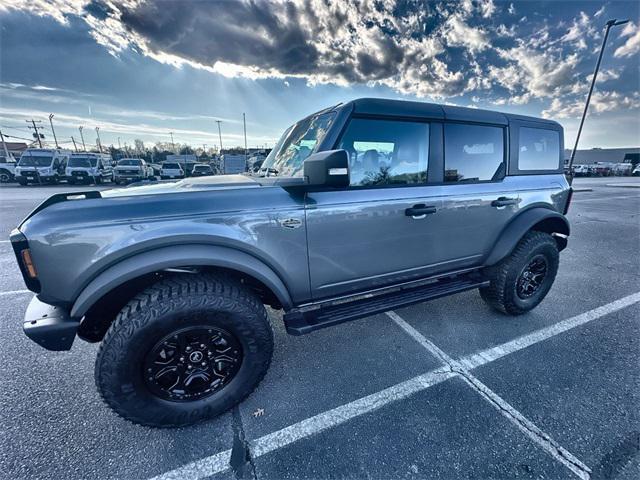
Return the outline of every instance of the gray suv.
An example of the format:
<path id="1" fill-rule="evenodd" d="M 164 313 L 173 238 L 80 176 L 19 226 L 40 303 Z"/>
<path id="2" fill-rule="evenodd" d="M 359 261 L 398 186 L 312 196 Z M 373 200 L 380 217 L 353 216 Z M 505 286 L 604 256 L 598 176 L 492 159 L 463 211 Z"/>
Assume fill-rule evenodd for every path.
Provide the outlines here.
<path id="1" fill-rule="evenodd" d="M 265 305 L 282 311 L 287 332 L 295 335 L 431 299 L 476 288 L 490 306 L 507 315 L 522 315 L 541 302 L 551 287 L 570 231 L 565 217 L 572 191 L 563 173 L 563 130 L 557 122 L 495 112 L 423 103 L 362 98 L 315 113 L 288 128 L 263 164 L 261 176 L 237 175 L 211 176 L 117 190 L 54 195 L 35 209 L 10 236 L 27 287 L 37 293 L 26 311 L 24 333 L 47 350 L 69 350 L 76 336 L 88 342 L 101 342 L 94 371 L 97 388 L 108 406 L 135 423 L 162 427 L 186 425 L 221 414 L 249 396 L 267 371 L 273 351 L 273 335 Z"/>

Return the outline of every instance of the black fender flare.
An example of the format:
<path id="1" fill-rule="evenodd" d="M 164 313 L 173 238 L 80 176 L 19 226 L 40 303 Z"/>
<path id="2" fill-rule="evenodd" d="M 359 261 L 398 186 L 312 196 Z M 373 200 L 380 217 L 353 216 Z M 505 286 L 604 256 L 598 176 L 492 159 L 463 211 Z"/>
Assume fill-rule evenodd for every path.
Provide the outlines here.
<path id="1" fill-rule="evenodd" d="M 567 238 L 570 233 L 570 226 L 565 216 L 551 209 L 542 207 L 535 207 L 524 211 L 514 218 L 503 230 L 500 234 L 492 250 L 483 262 L 485 266 L 490 266 L 495 264 L 510 254 L 524 235 L 531 230 L 538 230 L 557 235 L 555 238 L 558 244 L 559 250 L 563 250 L 567 244 Z"/>
<path id="2" fill-rule="evenodd" d="M 70 313 L 71 318 L 82 318 L 94 304 L 107 293 L 128 281 L 147 274 L 170 268 L 202 266 L 223 268 L 237 271 L 250 276 L 258 280 L 271 290 L 285 309 L 291 308 L 292 302 L 289 292 L 281 278 L 268 266 L 257 258 L 239 250 L 220 246 L 195 244 L 163 247 L 140 253 L 116 263 L 103 271 L 87 284 L 80 293 L 74 303 Z"/>

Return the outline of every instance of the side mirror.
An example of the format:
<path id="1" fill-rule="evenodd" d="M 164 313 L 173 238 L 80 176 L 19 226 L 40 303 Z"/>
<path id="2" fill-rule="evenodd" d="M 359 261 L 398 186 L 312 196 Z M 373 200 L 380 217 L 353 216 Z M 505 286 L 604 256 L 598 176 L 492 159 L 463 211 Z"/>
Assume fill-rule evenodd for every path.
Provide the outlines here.
<path id="1" fill-rule="evenodd" d="M 344 150 L 331 150 L 316 153 L 311 155 L 305 159 L 303 167 L 304 175 L 307 181 L 307 186 L 347 187 L 350 183 L 349 168 L 349 160 L 348 153 Z"/>

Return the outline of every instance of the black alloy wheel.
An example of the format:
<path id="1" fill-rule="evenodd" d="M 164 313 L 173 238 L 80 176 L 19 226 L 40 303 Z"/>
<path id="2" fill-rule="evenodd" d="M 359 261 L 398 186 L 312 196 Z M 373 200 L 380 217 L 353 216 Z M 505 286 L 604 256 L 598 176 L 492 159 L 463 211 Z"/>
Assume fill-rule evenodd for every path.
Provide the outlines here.
<path id="1" fill-rule="evenodd" d="M 144 367 L 145 382 L 152 393 L 166 400 L 175 401 L 191 401 L 201 399 L 221 390 L 234 378 L 242 363 L 242 346 L 234 335 L 222 329 L 209 326 L 196 326 L 178 330 L 159 341 L 145 356 Z"/>
<path id="2" fill-rule="evenodd" d="M 548 266 L 547 261 L 544 255 L 535 255 L 525 267 L 520 274 L 517 280 L 516 289 L 517 293 L 520 298 L 525 299 L 532 297 L 540 288 L 543 283 L 548 271 Z"/>

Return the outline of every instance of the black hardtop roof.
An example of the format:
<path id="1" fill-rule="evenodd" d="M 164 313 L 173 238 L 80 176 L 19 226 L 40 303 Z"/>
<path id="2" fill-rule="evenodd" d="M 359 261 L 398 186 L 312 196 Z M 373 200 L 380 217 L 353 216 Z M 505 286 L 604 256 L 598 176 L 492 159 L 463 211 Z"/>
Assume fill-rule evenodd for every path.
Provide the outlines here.
<path id="1" fill-rule="evenodd" d="M 558 127 L 558 123 L 554 121 L 535 117 L 506 113 L 483 109 L 471 108 L 414 101 L 374 98 L 359 98 L 337 106 L 334 109 L 349 109 L 355 114 L 390 116 L 412 118 L 423 118 L 481 123 L 487 123 L 501 125 L 506 125 L 513 120 L 532 122 Z"/>

